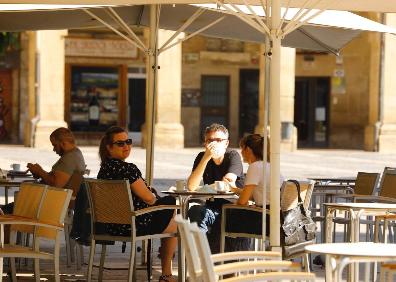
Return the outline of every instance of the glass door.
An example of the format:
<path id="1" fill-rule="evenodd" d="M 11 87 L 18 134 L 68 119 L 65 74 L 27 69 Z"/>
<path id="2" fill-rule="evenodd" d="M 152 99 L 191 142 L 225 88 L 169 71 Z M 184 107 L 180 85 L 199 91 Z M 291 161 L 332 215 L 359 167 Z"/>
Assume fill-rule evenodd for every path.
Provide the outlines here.
<path id="1" fill-rule="evenodd" d="M 218 123 L 222 124 L 228 128 L 228 120 L 229 98 L 229 76 L 202 76 L 201 81 L 201 92 L 202 90 L 201 99 L 201 134 L 203 133 L 204 129 L 208 126 L 213 123 Z"/>
<path id="2" fill-rule="evenodd" d="M 297 128 L 298 132 L 298 147 L 321 147 L 323 148 L 328 146 L 329 124 L 329 102 L 330 82 L 330 78 L 326 77 L 298 77 L 295 82 L 295 89 L 294 124 Z"/>
<path id="3" fill-rule="evenodd" d="M 258 112 L 259 98 L 258 94 L 259 90 L 259 70 L 255 69 L 246 69 L 240 71 L 240 86 L 239 109 L 240 114 L 239 117 L 239 136 L 242 137 L 246 134 L 254 133 L 255 127 L 258 123 Z"/>

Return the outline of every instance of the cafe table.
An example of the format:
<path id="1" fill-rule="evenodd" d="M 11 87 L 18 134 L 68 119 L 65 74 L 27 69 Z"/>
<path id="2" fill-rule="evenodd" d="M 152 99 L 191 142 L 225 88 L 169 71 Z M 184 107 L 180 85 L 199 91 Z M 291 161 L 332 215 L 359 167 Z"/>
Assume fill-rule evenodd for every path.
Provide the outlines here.
<path id="1" fill-rule="evenodd" d="M 4 192 L 5 204 L 8 204 L 9 202 L 8 195 L 9 197 L 9 189 L 15 188 L 19 188 L 22 183 L 27 182 L 31 182 L 36 181 L 31 177 L 26 176 L 24 177 L 13 177 L 1 178 L 0 181 L 0 187 L 4 188 Z"/>
<path id="2" fill-rule="evenodd" d="M 371 281 L 368 264 L 371 263 L 391 261 L 396 261 L 396 244 L 375 243 L 369 242 L 356 242 L 354 243 L 333 243 L 315 244 L 306 246 L 305 249 L 307 252 L 326 255 L 326 282 L 335 282 L 342 281 L 342 271 L 347 265 L 362 262 L 366 263 L 365 281 Z M 350 276 L 350 281 L 354 282 L 359 280 L 359 276 Z"/>
<path id="3" fill-rule="evenodd" d="M 161 193 L 169 195 L 178 198 L 181 209 L 181 213 L 182 217 L 186 219 L 189 205 L 189 199 L 213 199 L 217 198 L 230 199 L 235 199 L 238 197 L 232 192 L 219 192 L 213 193 L 194 191 L 185 190 L 181 191 L 177 190 L 170 191 L 161 191 Z M 185 269 L 185 251 L 182 244 L 179 249 L 180 253 L 178 264 L 179 262 L 180 269 Z M 185 281 L 185 271 L 179 279 L 179 281 Z"/>
<path id="4" fill-rule="evenodd" d="M 380 203 L 374 203 L 324 203 L 326 210 L 326 243 L 331 242 L 332 240 L 333 219 L 334 219 L 336 211 L 340 211 L 349 212 L 350 224 L 350 242 L 359 242 L 360 228 L 360 218 L 363 216 L 373 216 L 386 215 L 396 213 L 396 204 Z M 351 265 L 350 272 L 351 277 L 358 277 L 359 273 L 359 268 L 358 264 L 354 265 Z"/>
<path id="5" fill-rule="evenodd" d="M 188 205 L 190 200 L 193 199 L 213 199 L 217 198 L 230 199 L 237 199 L 237 196 L 232 192 L 219 192 L 213 193 L 194 191 L 190 191 L 186 190 L 180 191 L 175 190 L 173 191 L 162 191 L 160 192 L 178 198 L 181 208 L 181 212 L 182 216 L 186 219 L 187 217 Z"/>
<path id="6" fill-rule="evenodd" d="M 308 177 L 308 179 L 313 180 L 319 184 L 322 185 L 330 185 L 328 184 L 334 185 L 338 185 L 336 184 L 343 185 L 341 184 L 349 185 L 354 184 L 356 180 L 356 176 L 346 176 L 344 177 Z"/>
<path id="7" fill-rule="evenodd" d="M 23 181 L 13 181 L 5 179 L 1 179 L 3 180 L 0 180 L 0 187 L 3 187 L 4 189 L 5 204 L 7 205 L 9 202 L 8 198 L 9 194 L 9 189 L 21 187 L 20 186 L 22 182 Z"/>

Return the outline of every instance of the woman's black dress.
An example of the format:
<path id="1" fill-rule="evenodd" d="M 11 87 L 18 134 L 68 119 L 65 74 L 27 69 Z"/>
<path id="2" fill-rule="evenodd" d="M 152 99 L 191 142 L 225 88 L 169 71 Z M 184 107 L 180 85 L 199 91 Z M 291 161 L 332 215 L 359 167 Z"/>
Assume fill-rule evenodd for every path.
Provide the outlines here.
<path id="1" fill-rule="evenodd" d="M 102 163 L 97 177 L 98 179 L 119 180 L 128 179 L 130 184 L 133 183 L 139 179 L 143 179 L 140 171 L 135 164 L 122 161 L 118 159 L 109 159 Z M 138 236 L 162 233 L 168 225 L 173 216 L 174 210 L 161 210 L 137 216 L 135 221 L 136 229 L 136 235 Z M 115 236 L 130 236 L 132 226 L 124 224 L 108 224 L 98 223 L 95 225 L 96 233 L 103 233 Z M 132 197 L 135 210 L 143 209 L 150 206 L 132 192 Z M 167 196 L 158 199 L 155 205 L 175 205 L 176 201 L 173 197 Z"/>

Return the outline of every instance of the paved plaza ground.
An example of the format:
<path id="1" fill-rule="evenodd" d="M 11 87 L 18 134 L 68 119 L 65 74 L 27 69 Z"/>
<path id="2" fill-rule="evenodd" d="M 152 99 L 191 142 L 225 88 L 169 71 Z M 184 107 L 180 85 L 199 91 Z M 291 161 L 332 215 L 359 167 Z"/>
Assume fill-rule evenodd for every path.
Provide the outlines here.
<path id="1" fill-rule="evenodd" d="M 294 179 L 300 179 L 323 176 L 328 177 L 355 176 L 358 171 L 373 172 L 381 172 L 385 166 L 396 166 L 396 153 L 389 154 L 351 150 L 298 150 L 294 152 L 281 154 L 281 172 L 285 178 Z M 179 179 L 186 179 L 190 173 L 193 161 L 200 148 L 188 148 L 173 150 L 156 149 L 154 167 L 154 186 L 160 190 L 165 190 Z M 0 145 L 0 167 L 6 169 L 13 163 L 20 163 L 23 167 L 29 162 L 41 164 L 45 169 L 49 170 L 58 157 L 51 149 L 41 150 L 19 146 L 12 146 Z M 66 260 L 63 249 L 61 260 L 62 281 L 69 281 L 84 280 L 86 265 L 81 270 L 77 270 L 75 265 L 67 269 L 65 262 Z M 99 169 L 98 147 L 81 147 L 88 167 L 91 171 L 90 176 L 95 177 Z M 126 267 L 129 249 L 125 254 L 121 254 L 121 245 L 110 248 L 107 260 L 111 261 L 108 266 L 121 268 Z M 145 150 L 139 147 L 132 149 L 132 153 L 128 161 L 134 162 L 141 170 L 144 176 L 145 166 Z M 105 270 L 104 281 L 125 281 L 127 274 L 126 270 Z M 51 264 L 42 262 L 42 277 L 52 281 L 51 276 L 44 273 L 51 273 Z M 154 282 L 159 278 L 159 259 L 154 259 Z M 323 281 L 323 269 L 317 266 L 313 269 L 318 276 L 318 281 Z M 139 271 L 138 281 L 147 281 L 146 277 L 143 271 Z M 23 267 L 19 272 L 26 273 L 32 270 L 31 262 L 27 267 Z M 157 243 L 155 244 L 153 258 L 157 256 Z M 85 246 L 85 263 L 88 255 L 88 248 Z M 28 276 L 20 280 L 34 280 Z M 3 191 L 0 191 L 0 196 L 3 197 Z M 4 201 L 0 197 L 0 203 Z"/>

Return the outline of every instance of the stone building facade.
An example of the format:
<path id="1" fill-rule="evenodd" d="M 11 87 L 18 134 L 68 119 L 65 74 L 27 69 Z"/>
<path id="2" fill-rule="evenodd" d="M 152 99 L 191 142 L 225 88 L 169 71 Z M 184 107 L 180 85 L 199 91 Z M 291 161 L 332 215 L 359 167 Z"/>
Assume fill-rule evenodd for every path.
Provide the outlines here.
<path id="1" fill-rule="evenodd" d="M 80 144 L 97 144 L 100 136 L 107 125 L 118 124 L 129 129 L 137 142 L 144 144 L 145 140 L 146 60 L 143 52 L 125 45 L 115 36 L 107 32 L 77 31 L 42 31 L 21 33 L 20 64 L 11 68 L 12 92 L 10 138 L 1 142 L 23 143 L 28 146 L 48 146 L 48 134 L 55 127 L 69 125 L 76 133 Z M 282 48 L 281 96 L 282 150 L 292 150 L 297 147 L 340 148 L 388 151 L 393 149 L 392 145 L 396 139 L 396 100 L 393 74 L 396 41 L 392 36 L 364 32 L 342 50 L 340 55 L 309 52 L 287 48 Z M 260 94 L 264 88 L 262 60 L 263 48 L 258 44 L 197 36 L 159 56 L 158 105 L 156 116 L 156 145 L 161 147 L 178 148 L 185 146 L 201 146 L 203 128 L 214 121 L 228 125 L 232 145 L 237 146 L 238 139 L 245 134 L 262 130 L 262 106 Z M 396 26 L 395 15 L 367 14 L 372 19 Z M 160 42 L 170 37 L 170 32 L 160 31 Z M 142 40 L 148 40 L 147 32 L 142 29 L 137 31 Z"/>

